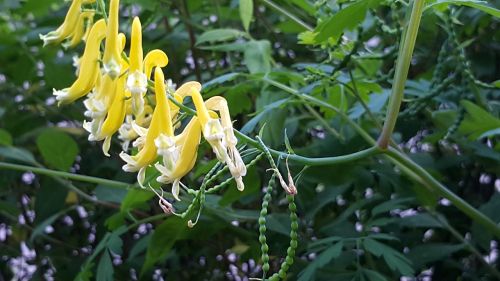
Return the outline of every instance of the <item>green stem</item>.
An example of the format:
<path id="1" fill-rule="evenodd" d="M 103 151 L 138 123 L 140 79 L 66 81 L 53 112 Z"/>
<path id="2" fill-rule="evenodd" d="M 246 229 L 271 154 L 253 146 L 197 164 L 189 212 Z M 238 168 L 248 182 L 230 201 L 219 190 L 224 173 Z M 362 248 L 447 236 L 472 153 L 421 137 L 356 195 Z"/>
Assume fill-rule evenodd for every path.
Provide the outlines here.
<path id="1" fill-rule="evenodd" d="M 387 148 L 392 134 L 395 127 L 404 93 L 405 86 L 416 40 L 421 18 L 424 8 L 425 0 L 415 0 L 413 4 L 411 15 L 405 34 L 404 40 L 400 47 L 396 65 L 396 69 L 389 106 L 387 111 L 386 118 L 382 132 L 378 140 L 378 146 L 383 149 Z"/>
<path id="2" fill-rule="evenodd" d="M 279 12 L 290 19 L 306 29 L 306 30 L 311 31 L 315 29 L 294 15 L 284 9 L 270 0 L 261 0 L 263 3 Z"/>
<path id="3" fill-rule="evenodd" d="M 60 177 L 66 179 L 105 185 L 109 187 L 124 188 L 130 188 L 134 186 L 127 183 L 105 179 L 90 176 L 74 174 L 66 172 L 53 170 L 45 168 L 34 167 L 30 166 L 0 162 L 0 169 L 6 169 L 22 171 L 30 171 L 37 174 Z"/>
<path id="4" fill-rule="evenodd" d="M 447 188 L 430 175 L 427 171 L 400 152 L 394 148 L 390 147 L 385 153 L 418 176 L 422 181 L 423 184 L 427 186 L 430 190 L 434 191 L 439 195 L 449 200 L 456 207 L 474 221 L 486 228 L 497 237 L 500 238 L 500 227 L 493 221 Z"/>
<path id="5" fill-rule="evenodd" d="M 330 157 L 324 157 L 314 158 L 306 157 L 295 154 L 290 154 L 278 151 L 271 149 L 269 151 L 271 155 L 283 158 L 288 158 L 288 160 L 297 162 L 302 164 L 311 166 L 340 164 L 354 161 L 363 159 L 381 153 L 381 151 L 378 147 L 374 146 L 357 152 L 345 155 Z M 247 136 L 236 130 L 235 129 L 235 134 L 244 142 L 262 151 L 264 151 L 257 141 Z"/>

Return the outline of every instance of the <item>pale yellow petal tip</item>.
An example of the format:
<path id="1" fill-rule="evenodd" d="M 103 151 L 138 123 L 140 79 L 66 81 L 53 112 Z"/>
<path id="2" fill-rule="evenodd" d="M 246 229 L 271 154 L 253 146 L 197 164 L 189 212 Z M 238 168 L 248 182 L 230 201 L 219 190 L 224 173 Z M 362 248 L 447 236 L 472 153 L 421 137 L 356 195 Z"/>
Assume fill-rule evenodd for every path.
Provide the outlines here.
<path id="1" fill-rule="evenodd" d="M 237 185 L 237 189 L 240 191 L 244 191 L 244 186 L 245 188 L 242 177 L 236 177 L 235 180 Z"/>
<path id="2" fill-rule="evenodd" d="M 180 187 L 180 180 L 177 179 L 173 182 L 172 187 L 172 194 L 174 198 L 178 201 L 181 201 L 179 197 Z"/>
<path id="3" fill-rule="evenodd" d="M 105 156 L 110 157 L 109 151 L 110 147 L 111 137 L 109 136 L 107 137 L 106 137 L 103 143 L 102 148 L 103 152 Z"/>
<path id="4" fill-rule="evenodd" d="M 103 74 L 106 75 L 107 75 L 114 80 L 115 79 L 120 75 L 121 67 L 119 63 L 114 60 L 110 60 L 110 61 L 104 63 L 103 66 Z"/>

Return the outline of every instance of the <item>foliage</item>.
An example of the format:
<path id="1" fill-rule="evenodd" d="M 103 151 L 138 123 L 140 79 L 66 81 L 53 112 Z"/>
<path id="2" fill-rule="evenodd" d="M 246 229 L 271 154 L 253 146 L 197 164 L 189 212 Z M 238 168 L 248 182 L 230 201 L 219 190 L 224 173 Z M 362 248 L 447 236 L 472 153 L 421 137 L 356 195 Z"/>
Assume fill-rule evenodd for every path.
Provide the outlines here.
<path id="1" fill-rule="evenodd" d="M 64 1 L 33 1 L 7 0 L 0 2 L 0 279 L 44 280 L 51 276 L 58 280 L 207 280 L 245 280 L 262 277 L 263 256 L 269 257 L 268 278 L 295 259 L 287 274 L 289 280 L 395 280 L 404 276 L 440 280 L 500 280 L 498 253 L 500 161 L 499 78 L 499 1 L 451 0 L 426 1 L 403 99 L 392 142 L 398 144 L 388 153 L 368 149 L 380 134 L 394 81 L 395 63 L 412 6 L 404 1 L 212 0 L 122 0 L 121 30 L 130 30 L 132 15 L 141 15 L 145 49 L 162 48 L 171 60 L 164 74 L 178 85 L 193 80 L 203 82 L 203 97 L 223 95 L 228 101 L 240 142 L 246 144 L 245 163 L 254 160 L 245 179 L 245 192 L 237 192 L 235 184 L 222 173 L 212 179 L 213 153 L 205 142 L 198 153 L 198 166 L 182 181 L 191 188 L 206 187 L 206 192 L 184 193 L 175 205 L 183 217 L 165 215 L 151 192 L 139 189 L 134 176 L 122 171 L 118 140 L 112 141 L 110 158 L 102 155 L 100 145 L 89 141 L 82 127 L 84 106 L 80 102 L 58 107 L 51 90 L 69 86 L 75 78 L 72 57 L 81 53 L 83 45 L 66 50 L 58 46 L 43 46 L 38 36 L 56 28 L 64 19 L 68 4 Z M 276 174 L 269 170 L 275 162 L 287 182 L 289 171 L 299 192 L 292 203 L 279 186 L 279 180 L 270 188 Z M 494 223 L 488 227 L 465 207 L 467 203 Z M 275 159 L 271 162 L 255 151 L 269 148 Z M 447 188 L 449 194 L 429 183 L 429 177 Z M 154 187 L 156 174 L 149 170 L 145 175 Z M 359 153 L 347 159 L 330 157 Z M 298 218 L 298 228 L 294 233 L 294 220 Z M 187 225 L 198 219 L 193 229 Z M 264 147 L 255 140 L 260 136 Z"/>

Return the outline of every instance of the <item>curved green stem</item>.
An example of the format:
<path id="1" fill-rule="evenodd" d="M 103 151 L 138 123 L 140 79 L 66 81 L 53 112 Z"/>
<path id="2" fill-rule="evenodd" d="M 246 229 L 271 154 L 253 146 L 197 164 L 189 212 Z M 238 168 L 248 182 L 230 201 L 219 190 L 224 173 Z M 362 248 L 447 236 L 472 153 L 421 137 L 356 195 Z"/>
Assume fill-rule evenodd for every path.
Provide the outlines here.
<path id="1" fill-rule="evenodd" d="M 270 0 L 262 0 L 263 3 L 279 12 L 290 19 L 298 24 L 307 30 L 310 31 L 314 30 L 312 27 L 297 17 L 284 9 Z"/>
<path id="2" fill-rule="evenodd" d="M 385 153 L 414 173 L 421 179 L 423 184 L 431 190 L 436 192 L 439 195 L 449 200 L 456 207 L 474 221 L 480 224 L 500 239 L 500 226 L 499 226 L 489 218 L 451 191 L 430 175 L 427 171 L 400 152 L 394 148 L 390 147 Z"/>
<path id="3" fill-rule="evenodd" d="M 44 168 L 28 166 L 3 162 L 0 162 L 0 169 L 6 169 L 22 171 L 30 171 L 37 174 L 59 177 L 77 181 L 86 182 L 105 185 L 109 187 L 124 188 L 130 188 L 134 186 L 127 183 L 105 179 L 89 176 L 76 174 Z"/>
<path id="4" fill-rule="evenodd" d="M 382 132 L 378 140 L 378 146 L 384 149 L 387 148 L 392 134 L 395 127 L 401 104 L 404 94 L 404 90 L 413 53 L 420 23 L 420 21 L 424 8 L 425 0 L 415 0 L 413 4 L 411 15 L 405 34 L 403 44 L 400 44 L 400 48 L 397 60 L 396 70 L 392 90 L 391 96 Z"/>

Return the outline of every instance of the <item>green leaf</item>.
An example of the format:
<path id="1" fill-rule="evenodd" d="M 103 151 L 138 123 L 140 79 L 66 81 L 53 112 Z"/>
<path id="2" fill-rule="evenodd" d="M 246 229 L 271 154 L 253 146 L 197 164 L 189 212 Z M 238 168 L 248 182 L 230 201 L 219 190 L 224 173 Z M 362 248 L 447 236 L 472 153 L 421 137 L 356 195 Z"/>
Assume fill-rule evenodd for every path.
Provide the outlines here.
<path id="1" fill-rule="evenodd" d="M 309 35 L 302 33 L 304 37 L 302 41 L 306 43 L 304 39 L 309 38 L 315 44 L 320 44 L 327 40 L 337 41 L 343 32 L 354 28 L 360 24 L 365 18 L 367 10 L 375 7 L 381 3 L 381 0 L 360 0 L 342 9 L 316 27 L 313 33 Z"/>
<path id="2" fill-rule="evenodd" d="M 0 128 L 0 145 L 9 146 L 11 146 L 13 143 L 12 137 L 9 132 L 5 130 Z"/>
<path id="3" fill-rule="evenodd" d="M 383 257 L 388 266 L 393 270 L 395 270 L 405 276 L 411 276 L 415 273 L 411 265 L 411 261 L 409 260 L 399 252 L 388 246 L 375 240 L 370 238 L 363 239 L 363 245 L 366 250 L 378 257 Z"/>
<path id="4" fill-rule="evenodd" d="M 298 281 L 305 281 L 314 280 L 314 275 L 316 270 L 328 264 L 332 260 L 340 256 L 343 246 L 343 241 L 339 241 L 339 242 L 330 247 L 319 255 L 318 255 L 316 259 L 307 266 L 299 275 Z"/>
<path id="5" fill-rule="evenodd" d="M 243 26 L 246 31 L 248 31 L 251 20 L 253 16 L 253 0 L 239 0 L 239 8 L 240 16 Z"/>
<path id="6" fill-rule="evenodd" d="M 500 10 L 497 9 L 493 7 L 489 6 L 487 1 L 471 0 L 436 0 L 432 1 L 428 1 L 431 2 L 427 5 L 426 9 L 431 8 L 443 9 L 444 8 L 451 4 L 457 5 L 461 5 L 471 7 L 480 10 L 489 14 L 495 17 L 500 18 Z"/>
<path id="7" fill-rule="evenodd" d="M 123 200 L 120 208 L 121 212 L 127 212 L 133 209 L 142 208 L 148 207 L 144 204 L 154 196 L 154 193 L 152 192 L 140 189 L 130 189 L 127 194 Z"/>
<path id="8" fill-rule="evenodd" d="M 493 116 L 488 112 L 482 108 L 469 101 L 464 100 L 460 102 L 464 107 L 468 114 L 468 115 L 462 123 L 459 128 L 459 132 L 469 136 L 470 139 L 477 139 L 484 135 L 489 136 L 487 135 L 494 134 L 500 127 L 500 119 Z"/>
<path id="9" fill-rule="evenodd" d="M 197 38 L 196 45 L 198 45 L 204 43 L 210 43 L 224 41 L 233 40 L 245 36 L 245 33 L 239 30 L 233 29 L 214 29 L 212 30 L 206 31 Z"/>
<path id="10" fill-rule="evenodd" d="M 67 134 L 63 132 L 51 129 L 49 129 L 41 133 L 36 140 L 37 146 L 41 154 L 45 161 L 48 165 L 63 171 L 67 171 L 71 166 L 75 160 L 79 152 L 78 146 L 74 140 Z"/>
<path id="11" fill-rule="evenodd" d="M 259 175 L 254 167 L 247 170 L 247 176 L 243 177 L 245 188 L 243 191 L 239 191 L 235 186 L 234 182 L 230 185 L 228 190 L 224 194 L 219 203 L 222 206 L 226 206 L 235 202 L 246 196 L 253 194 L 258 194 L 259 189 L 261 185 Z"/>
<path id="12" fill-rule="evenodd" d="M 428 244 L 418 245 L 411 249 L 408 255 L 409 259 L 413 261 L 416 266 L 425 266 L 426 264 L 441 260 L 448 258 L 452 254 L 467 247 L 464 244 L 454 245 L 442 243 L 430 243 Z"/>
<path id="13" fill-rule="evenodd" d="M 106 251 L 108 250 L 104 251 L 100 259 L 97 269 L 96 276 L 96 280 L 99 281 L 113 281 L 113 277 L 114 271 L 112 262 L 111 257 L 108 251 Z"/>
<path id="14" fill-rule="evenodd" d="M 32 164 L 37 164 L 37 162 L 34 157 L 32 153 L 22 148 L 18 148 L 9 146 L 10 147 L 0 147 L 0 156 L 10 159 L 16 160 Z"/>
<path id="15" fill-rule="evenodd" d="M 38 236 L 43 233 L 47 226 L 51 225 L 55 220 L 64 214 L 71 210 L 75 208 L 73 205 L 72 207 L 68 208 L 57 213 L 51 216 L 36 226 L 33 230 L 30 237 L 30 241 L 33 242 L 34 239 Z"/>
<path id="16" fill-rule="evenodd" d="M 172 247 L 177 240 L 182 238 L 182 234 L 184 233 L 187 228 L 187 220 L 179 217 L 174 216 L 168 218 L 159 226 L 155 229 L 152 237 L 149 243 L 148 248 L 146 253 L 146 257 L 145 261 L 141 270 L 141 275 L 145 274 L 145 273 L 151 269 L 156 262 L 164 258 L 170 251 Z"/>
<path id="17" fill-rule="evenodd" d="M 268 73 L 271 69 L 271 45 L 269 41 L 265 40 L 253 40 L 248 42 L 246 48 L 244 52 L 244 62 L 250 73 Z"/>

